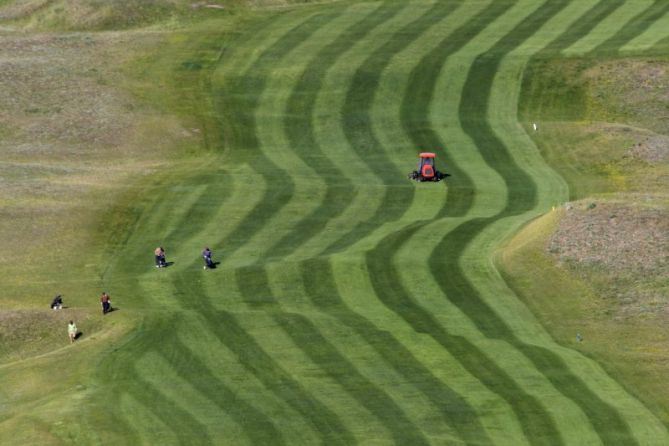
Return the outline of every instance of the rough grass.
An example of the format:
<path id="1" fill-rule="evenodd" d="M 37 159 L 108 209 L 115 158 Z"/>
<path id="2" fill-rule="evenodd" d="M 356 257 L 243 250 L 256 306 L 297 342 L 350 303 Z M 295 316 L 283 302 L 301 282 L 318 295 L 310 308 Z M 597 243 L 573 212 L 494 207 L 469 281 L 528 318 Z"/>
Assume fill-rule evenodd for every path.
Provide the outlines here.
<path id="1" fill-rule="evenodd" d="M 113 0 L 109 1 L 93 0 L 5 0 L 0 3 L 0 20 L 22 28 L 46 30 L 115 30 L 137 28 L 149 26 L 167 27 L 179 27 L 205 19 L 238 14 L 242 11 L 249 9 L 283 8 L 297 4 L 302 5 L 315 2 L 312 0 L 230 0 L 226 1 L 216 0 L 207 1 L 189 0 Z M 333 2 L 338 0 L 327 0 Z"/>
<path id="2" fill-rule="evenodd" d="M 565 204 L 556 211 L 526 227 L 503 251 L 500 263 L 507 279 L 557 339 L 601 359 L 606 368 L 668 422 L 668 394 L 657 378 L 668 372 L 665 326 L 667 322 L 667 258 L 669 253 L 667 219 L 667 187 L 668 181 L 666 109 L 667 60 L 656 57 L 625 59 L 537 59 L 526 73 L 521 110 L 529 131 L 543 154 L 569 183 L 571 196 L 581 200 Z M 553 80 L 558 90 L 542 87 Z M 532 131 L 531 122 L 538 122 L 538 131 Z M 576 333 L 583 335 L 583 342 L 576 342 Z"/>

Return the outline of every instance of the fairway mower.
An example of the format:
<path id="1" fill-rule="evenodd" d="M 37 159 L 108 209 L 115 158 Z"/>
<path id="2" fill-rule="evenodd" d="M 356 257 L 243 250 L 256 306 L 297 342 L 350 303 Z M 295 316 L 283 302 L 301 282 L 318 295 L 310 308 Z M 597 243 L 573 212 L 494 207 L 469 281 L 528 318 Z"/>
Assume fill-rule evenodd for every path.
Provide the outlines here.
<path id="1" fill-rule="evenodd" d="M 407 178 L 422 182 L 430 181 L 433 182 L 438 182 L 450 175 L 437 171 L 435 165 L 435 159 L 436 155 L 433 153 L 424 152 L 419 154 L 419 159 L 418 170 L 410 173 Z"/>

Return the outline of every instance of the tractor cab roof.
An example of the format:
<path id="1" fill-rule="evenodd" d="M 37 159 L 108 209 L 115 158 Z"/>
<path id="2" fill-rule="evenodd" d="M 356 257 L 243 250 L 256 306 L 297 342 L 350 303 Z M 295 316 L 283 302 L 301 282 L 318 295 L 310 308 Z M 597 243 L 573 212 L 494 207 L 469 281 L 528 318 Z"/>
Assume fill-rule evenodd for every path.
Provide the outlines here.
<path id="1" fill-rule="evenodd" d="M 424 153 L 420 153 L 419 156 L 421 158 L 435 158 L 436 155 L 434 153 L 422 152 Z"/>

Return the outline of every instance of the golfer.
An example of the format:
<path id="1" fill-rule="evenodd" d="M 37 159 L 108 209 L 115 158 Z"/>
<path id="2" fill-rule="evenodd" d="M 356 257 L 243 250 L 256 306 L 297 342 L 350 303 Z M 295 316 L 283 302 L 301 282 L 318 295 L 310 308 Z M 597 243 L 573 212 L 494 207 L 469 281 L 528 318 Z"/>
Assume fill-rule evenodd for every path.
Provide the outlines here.
<path id="1" fill-rule="evenodd" d="M 154 252 L 156 267 L 160 268 L 166 266 L 165 253 L 164 249 L 161 247 L 157 247 L 154 251 Z"/>
<path id="2" fill-rule="evenodd" d="M 71 343 L 74 343 L 78 331 L 75 323 L 71 320 L 70 319 L 68 326 L 68 335 Z"/>
<path id="3" fill-rule="evenodd" d="M 202 256 L 205 262 L 204 269 L 211 268 L 215 267 L 214 266 L 212 259 L 212 251 L 208 248 L 210 247 L 205 247 L 205 248 L 202 252 Z"/>
<path id="4" fill-rule="evenodd" d="M 103 292 L 100 298 L 100 303 L 101 301 L 102 307 L 103 315 L 106 314 L 111 311 L 111 302 L 109 294 L 105 292 Z"/>

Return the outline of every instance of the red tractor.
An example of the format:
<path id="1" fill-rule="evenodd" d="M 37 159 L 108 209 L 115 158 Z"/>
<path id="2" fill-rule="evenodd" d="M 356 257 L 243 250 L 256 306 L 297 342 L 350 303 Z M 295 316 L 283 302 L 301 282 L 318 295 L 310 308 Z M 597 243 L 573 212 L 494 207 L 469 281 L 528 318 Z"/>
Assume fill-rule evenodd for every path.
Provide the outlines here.
<path id="1" fill-rule="evenodd" d="M 436 155 L 433 153 L 424 152 L 419 154 L 419 159 L 418 170 L 410 173 L 408 177 L 411 179 L 422 182 L 427 181 L 431 181 L 436 182 L 442 180 L 449 175 L 438 171 L 437 172 L 435 165 L 435 159 Z"/>

